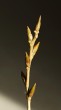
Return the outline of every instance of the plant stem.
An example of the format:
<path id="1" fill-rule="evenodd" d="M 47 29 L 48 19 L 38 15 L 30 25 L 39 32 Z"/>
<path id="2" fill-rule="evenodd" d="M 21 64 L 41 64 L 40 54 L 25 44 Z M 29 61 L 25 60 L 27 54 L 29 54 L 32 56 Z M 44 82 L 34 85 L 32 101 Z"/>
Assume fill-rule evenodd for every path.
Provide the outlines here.
<path id="1" fill-rule="evenodd" d="M 27 85 L 26 83 L 27 86 L 26 88 L 28 93 L 29 88 L 30 78 L 30 71 L 32 58 L 32 54 L 33 46 L 30 45 L 30 53 L 29 58 L 30 56 L 30 62 L 29 67 L 26 68 L 27 74 L 27 83 L 26 81 Z M 31 98 L 29 96 L 27 99 L 27 110 L 31 110 Z"/>
<path id="2" fill-rule="evenodd" d="M 34 38 L 29 27 L 27 25 L 27 27 L 28 41 L 30 45 L 30 50 L 29 55 L 26 51 L 26 75 L 22 74 L 22 78 L 24 83 L 25 83 L 26 88 L 26 92 L 27 104 L 27 110 L 31 110 L 31 102 L 32 96 L 33 96 L 35 91 L 36 83 L 33 85 L 31 89 L 29 88 L 30 78 L 30 74 L 31 64 L 35 54 L 36 54 L 37 51 L 40 43 L 39 43 L 35 45 L 35 42 L 38 37 L 39 30 L 41 25 L 41 15 L 39 19 L 39 20 L 36 26 L 35 31 L 34 30 L 35 35 Z"/>
<path id="3" fill-rule="evenodd" d="M 31 98 L 28 97 L 27 102 L 27 110 L 31 110 Z"/>
<path id="4" fill-rule="evenodd" d="M 28 67 L 26 68 L 27 74 L 27 76 L 26 87 L 27 92 L 29 88 L 29 84 L 30 76 L 30 67 Z"/>
<path id="5" fill-rule="evenodd" d="M 29 54 L 30 60 L 29 67 L 26 67 L 27 79 L 26 84 L 26 88 L 28 92 L 30 80 L 30 71 L 32 58 L 32 54 L 33 46 L 30 45 L 30 56 Z"/>

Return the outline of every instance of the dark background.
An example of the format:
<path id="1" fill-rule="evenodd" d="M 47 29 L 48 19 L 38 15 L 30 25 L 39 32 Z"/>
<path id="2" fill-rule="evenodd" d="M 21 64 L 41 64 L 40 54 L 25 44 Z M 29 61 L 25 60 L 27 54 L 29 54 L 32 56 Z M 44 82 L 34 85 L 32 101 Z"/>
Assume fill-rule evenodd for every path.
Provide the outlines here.
<path id="1" fill-rule="evenodd" d="M 40 41 L 41 43 L 38 51 L 36 55 L 33 60 L 32 65 L 31 74 L 30 85 L 31 87 L 34 83 L 35 81 L 37 84 L 37 88 L 34 96 L 32 100 L 32 108 L 34 108 L 37 110 L 61 110 L 61 30 L 61 4 L 59 1 L 47 0 L 37 0 L 33 1 L 29 0 L 18 0 L 16 1 L 4 1 L 0 2 L 0 93 L 2 93 L 10 97 L 24 105 L 26 105 L 25 90 L 24 86 L 21 79 L 21 73 L 22 69 L 25 73 L 25 51 L 28 51 L 29 49 L 29 48 L 26 30 L 27 25 L 31 28 L 32 32 L 33 33 L 36 24 L 40 15 L 41 15 L 42 19 L 42 25 L 40 30 L 39 37 L 37 41 Z"/>

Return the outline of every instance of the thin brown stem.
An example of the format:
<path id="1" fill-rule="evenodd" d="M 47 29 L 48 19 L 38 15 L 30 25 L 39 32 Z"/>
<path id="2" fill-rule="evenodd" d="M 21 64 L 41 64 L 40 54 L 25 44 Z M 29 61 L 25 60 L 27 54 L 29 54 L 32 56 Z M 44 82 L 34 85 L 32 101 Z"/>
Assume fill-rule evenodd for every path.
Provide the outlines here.
<path id="1" fill-rule="evenodd" d="M 29 27 L 27 25 L 27 28 L 28 40 L 30 47 L 30 49 L 29 56 L 27 52 L 26 53 L 26 77 L 22 72 L 22 78 L 25 84 L 26 88 L 26 92 L 27 104 L 27 110 L 31 110 L 31 100 L 34 94 L 36 86 L 36 83 L 34 83 L 34 85 L 30 88 L 32 89 L 29 88 L 30 78 L 30 74 L 31 64 L 35 54 L 36 54 L 37 51 L 39 46 L 40 42 L 39 43 L 35 45 L 35 43 L 38 37 L 39 31 L 41 24 L 41 16 L 40 16 L 37 24 L 34 32 L 35 34 L 34 38 Z"/>
<path id="2" fill-rule="evenodd" d="M 27 92 L 29 88 L 29 84 L 30 76 L 30 67 L 28 67 L 26 68 L 27 74 L 27 76 L 26 87 Z"/>
<path id="3" fill-rule="evenodd" d="M 31 110 L 31 98 L 28 98 L 27 101 L 27 110 Z"/>
<path id="4" fill-rule="evenodd" d="M 30 55 L 29 56 L 30 60 L 29 67 L 26 67 L 27 80 L 26 83 L 26 89 L 28 92 L 30 80 L 30 71 L 32 58 L 32 54 L 33 46 L 30 45 Z"/>

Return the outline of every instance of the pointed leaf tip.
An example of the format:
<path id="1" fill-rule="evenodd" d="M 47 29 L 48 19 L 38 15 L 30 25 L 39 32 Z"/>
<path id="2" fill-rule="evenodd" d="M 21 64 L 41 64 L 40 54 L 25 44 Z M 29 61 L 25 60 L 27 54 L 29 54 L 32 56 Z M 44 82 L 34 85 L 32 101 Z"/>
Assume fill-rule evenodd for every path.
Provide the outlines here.
<path id="1" fill-rule="evenodd" d="M 39 41 L 34 47 L 33 50 L 33 58 L 36 53 L 39 47 L 40 43 Z"/>
<path id="2" fill-rule="evenodd" d="M 29 97 L 31 97 L 32 98 L 35 92 L 36 86 L 36 82 L 30 90 L 29 93 Z"/>
<path id="3" fill-rule="evenodd" d="M 27 26 L 27 29 L 28 41 L 31 42 L 33 38 L 30 28 Z"/>
<path id="4" fill-rule="evenodd" d="M 26 66 L 29 67 L 30 63 L 30 59 L 28 54 L 29 53 L 25 52 L 26 56 L 25 55 L 26 59 Z"/>
<path id="5" fill-rule="evenodd" d="M 37 23 L 36 27 L 34 32 L 37 34 L 38 34 L 41 26 L 41 16 L 40 16 Z"/>
<path id="6" fill-rule="evenodd" d="M 21 71 L 21 77 L 25 85 L 26 81 L 26 77 L 25 74 Z"/>
<path id="7" fill-rule="evenodd" d="M 41 16 L 40 14 L 39 20 L 41 21 Z"/>

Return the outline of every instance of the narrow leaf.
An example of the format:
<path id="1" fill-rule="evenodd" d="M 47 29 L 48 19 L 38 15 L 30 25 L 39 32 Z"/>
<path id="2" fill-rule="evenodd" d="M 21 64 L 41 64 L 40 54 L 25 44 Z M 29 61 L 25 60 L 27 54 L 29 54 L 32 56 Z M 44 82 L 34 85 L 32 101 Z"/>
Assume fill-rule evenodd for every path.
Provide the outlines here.
<path id="1" fill-rule="evenodd" d="M 30 65 L 30 59 L 28 53 L 26 51 L 25 55 L 26 53 L 26 66 L 29 67 Z"/>
<path id="2" fill-rule="evenodd" d="M 41 24 L 41 16 L 40 16 L 37 24 L 34 32 L 38 34 L 39 32 L 39 31 Z"/>
<path id="3" fill-rule="evenodd" d="M 32 98 L 35 92 L 36 86 L 36 82 L 30 90 L 29 93 L 29 97 L 31 97 Z"/>
<path id="4" fill-rule="evenodd" d="M 25 74 L 21 71 L 21 77 L 24 83 L 25 85 L 26 83 L 26 78 Z"/>
<path id="5" fill-rule="evenodd" d="M 31 31 L 29 27 L 27 25 L 27 28 L 28 40 L 29 43 L 32 41 L 33 37 L 31 33 Z"/>
<path id="6" fill-rule="evenodd" d="M 39 47 L 40 43 L 39 41 L 34 47 L 33 50 L 33 58 L 36 53 Z"/>

